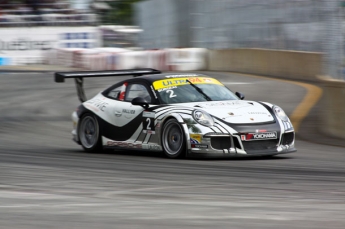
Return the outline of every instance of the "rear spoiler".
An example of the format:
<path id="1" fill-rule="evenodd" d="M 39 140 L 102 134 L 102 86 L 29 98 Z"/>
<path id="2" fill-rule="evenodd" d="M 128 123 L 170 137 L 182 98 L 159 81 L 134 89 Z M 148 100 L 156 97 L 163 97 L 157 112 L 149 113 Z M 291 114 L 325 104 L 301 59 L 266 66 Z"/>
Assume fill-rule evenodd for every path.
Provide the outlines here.
<path id="1" fill-rule="evenodd" d="M 138 76 L 152 74 L 159 74 L 162 72 L 161 71 L 154 69 L 148 68 L 144 68 L 142 69 L 138 69 L 118 70 L 96 71 L 82 71 L 76 72 L 78 71 L 72 72 L 56 72 L 55 75 L 55 82 L 60 83 L 66 82 L 65 81 L 65 79 L 74 78 L 75 80 L 78 97 L 81 102 L 85 102 L 87 99 L 85 95 L 84 89 L 83 86 L 83 78 L 98 77 L 106 77 L 123 76 L 127 76 L 131 75 L 135 77 Z"/>

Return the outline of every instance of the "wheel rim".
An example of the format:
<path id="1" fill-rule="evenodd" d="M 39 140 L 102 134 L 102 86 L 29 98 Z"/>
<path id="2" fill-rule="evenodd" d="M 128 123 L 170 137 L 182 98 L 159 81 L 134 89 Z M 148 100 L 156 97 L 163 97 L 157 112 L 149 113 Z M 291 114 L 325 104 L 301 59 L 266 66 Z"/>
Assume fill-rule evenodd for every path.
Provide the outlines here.
<path id="1" fill-rule="evenodd" d="M 170 155 L 175 155 L 179 153 L 182 147 L 183 141 L 183 133 L 181 128 L 178 124 L 174 123 L 168 123 L 164 130 L 163 137 L 163 143 L 165 151 Z"/>
<path id="2" fill-rule="evenodd" d="M 86 148 L 91 148 L 97 143 L 98 139 L 98 131 L 96 121 L 91 117 L 88 116 L 84 118 L 80 126 L 80 138 L 82 145 Z"/>

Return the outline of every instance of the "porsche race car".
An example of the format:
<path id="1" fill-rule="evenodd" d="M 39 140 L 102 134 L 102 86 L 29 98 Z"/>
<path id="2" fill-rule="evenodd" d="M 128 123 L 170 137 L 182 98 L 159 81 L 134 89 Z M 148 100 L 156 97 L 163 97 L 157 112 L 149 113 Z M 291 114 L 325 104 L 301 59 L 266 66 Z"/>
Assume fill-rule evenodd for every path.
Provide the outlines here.
<path id="1" fill-rule="evenodd" d="M 120 149 L 154 151 L 160 151 L 170 158 L 178 158 L 188 156 L 210 156 L 220 157 L 243 156 L 266 156 L 294 152 L 295 132 L 292 124 L 282 108 L 271 103 L 244 100 L 244 95 L 238 92 L 233 92 L 216 79 L 203 74 L 181 73 L 163 73 L 154 69 L 131 69 L 129 70 L 62 72 L 55 73 L 55 82 L 63 82 L 69 78 L 74 78 L 81 104 L 76 111 L 72 113 L 73 127 L 72 133 L 74 141 L 81 145 L 84 150 L 94 152 L 104 149 Z M 109 87 L 90 99 L 85 98 L 83 79 L 89 77 L 114 77 L 117 76 L 132 76 Z"/>

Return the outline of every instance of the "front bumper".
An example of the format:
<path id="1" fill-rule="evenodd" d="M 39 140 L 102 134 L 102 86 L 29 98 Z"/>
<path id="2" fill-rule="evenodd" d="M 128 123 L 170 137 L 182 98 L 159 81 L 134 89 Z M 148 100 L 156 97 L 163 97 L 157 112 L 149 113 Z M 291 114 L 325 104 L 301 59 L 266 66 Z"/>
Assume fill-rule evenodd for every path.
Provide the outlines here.
<path id="1" fill-rule="evenodd" d="M 200 144 L 191 144 L 191 148 L 188 152 L 188 156 L 193 157 L 193 156 L 200 157 L 237 157 L 260 156 L 267 156 L 280 154 L 291 153 L 296 151 L 294 144 L 295 137 L 294 132 L 288 132 L 281 135 L 276 139 L 263 140 L 247 141 L 241 141 L 241 134 L 233 135 L 228 135 L 224 134 L 220 135 L 216 133 L 212 134 L 213 133 L 204 135 Z"/>

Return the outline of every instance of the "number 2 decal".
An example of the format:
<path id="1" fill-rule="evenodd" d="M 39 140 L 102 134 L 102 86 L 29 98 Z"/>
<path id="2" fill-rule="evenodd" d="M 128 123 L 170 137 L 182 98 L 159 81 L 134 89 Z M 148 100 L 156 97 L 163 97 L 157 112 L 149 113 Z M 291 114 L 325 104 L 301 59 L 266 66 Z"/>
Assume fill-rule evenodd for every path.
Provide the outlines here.
<path id="1" fill-rule="evenodd" d="M 170 93 L 169 98 L 172 98 L 178 96 L 176 95 L 175 95 L 173 90 L 167 90 L 166 93 Z"/>
<path id="2" fill-rule="evenodd" d="M 150 127 L 151 123 L 151 119 L 149 118 L 147 118 L 146 120 L 147 124 L 146 130 L 147 128 L 147 130 L 151 130 L 151 125 Z"/>
<path id="3" fill-rule="evenodd" d="M 145 111 L 144 110 L 142 119 L 143 129 L 143 133 L 151 134 L 155 134 L 155 112 L 149 112 Z"/>
<path id="4" fill-rule="evenodd" d="M 143 131 L 144 133 L 148 133 L 155 134 L 154 118 L 144 118 L 143 123 Z"/>

